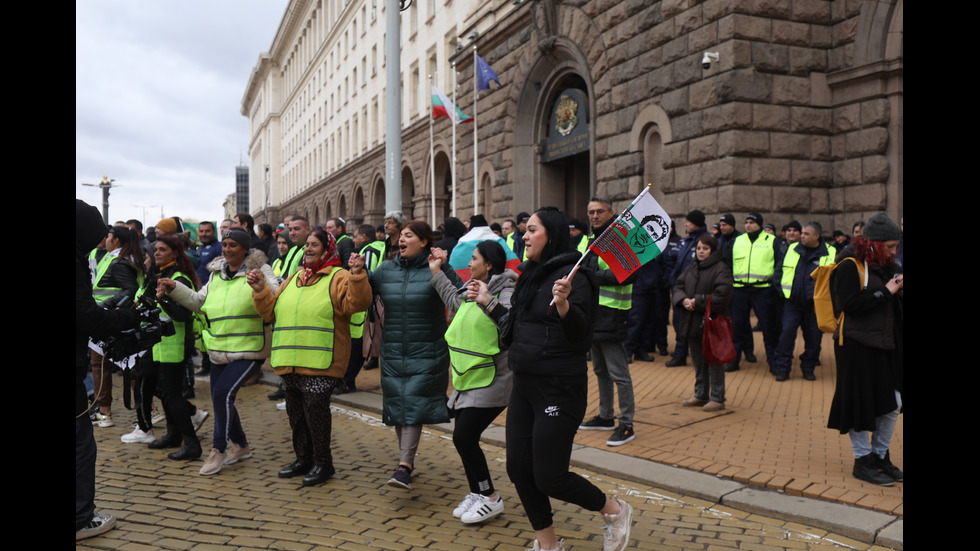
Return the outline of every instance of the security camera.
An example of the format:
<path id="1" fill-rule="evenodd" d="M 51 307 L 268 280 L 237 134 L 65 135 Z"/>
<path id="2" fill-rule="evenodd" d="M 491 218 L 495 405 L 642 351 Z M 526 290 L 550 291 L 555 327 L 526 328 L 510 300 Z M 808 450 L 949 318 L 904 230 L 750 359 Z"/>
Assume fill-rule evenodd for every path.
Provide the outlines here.
<path id="1" fill-rule="evenodd" d="M 718 62 L 720 61 L 720 57 L 718 52 L 705 52 L 701 62 L 703 69 L 707 70 L 710 69 L 712 61 Z"/>

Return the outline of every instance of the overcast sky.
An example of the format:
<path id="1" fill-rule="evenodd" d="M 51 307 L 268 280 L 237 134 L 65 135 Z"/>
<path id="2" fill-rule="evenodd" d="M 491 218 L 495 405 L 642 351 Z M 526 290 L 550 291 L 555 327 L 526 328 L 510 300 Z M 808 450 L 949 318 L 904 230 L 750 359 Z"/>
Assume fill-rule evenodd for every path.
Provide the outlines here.
<path id="1" fill-rule="evenodd" d="M 169 0 L 165 1 L 89 0 L 76 2 L 76 197 L 102 209 L 101 189 L 84 186 L 80 183 L 99 183 L 105 174 L 117 184 L 110 192 L 109 222 L 137 218 L 152 226 L 163 217 L 176 215 L 197 220 L 220 218 L 224 198 L 234 191 L 235 165 L 247 164 L 248 120 L 239 113 L 246 84 L 260 53 L 268 51 L 288 1 L 284 0 Z"/>

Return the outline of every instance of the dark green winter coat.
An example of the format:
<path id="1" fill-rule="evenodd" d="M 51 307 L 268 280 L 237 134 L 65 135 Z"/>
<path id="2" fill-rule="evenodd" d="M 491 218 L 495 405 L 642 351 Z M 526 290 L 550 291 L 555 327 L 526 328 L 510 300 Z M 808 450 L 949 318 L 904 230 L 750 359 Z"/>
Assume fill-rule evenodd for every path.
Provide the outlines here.
<path id="1" fill-rule="evenodd" d="M 449 379 L 449 352 L 444 336 L 447 328 L 444 304 L 430 282 L 432 278 L 428 263 L 428 251 L 423 252 L 406 260 L 397 254 L 392 260 L 383 262 L 370 276 L 373 292 L 380 296 L 384 304 L 384 328 L 382 335 L 380 363 L 383 398 L 383 422 L 387 425 L 408 425 L 442 423 L 450 421 L 446 401 Z M 462 286 L 462 281 L 446 262 L 443 270 L 456 287 Z"/>

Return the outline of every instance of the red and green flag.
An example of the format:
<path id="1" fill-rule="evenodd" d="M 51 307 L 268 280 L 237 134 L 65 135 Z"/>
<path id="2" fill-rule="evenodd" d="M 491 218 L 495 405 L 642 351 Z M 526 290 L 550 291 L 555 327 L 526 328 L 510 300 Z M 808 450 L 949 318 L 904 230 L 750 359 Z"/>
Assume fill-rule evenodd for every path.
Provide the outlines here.
<path id="1" fill-rule="evenodd" d="M 649 193 L 647 186 L 607 230 L 592 242 L 589 248 L 601 257 L 609 266 L 618 281 L 622 282 L 643 265 L 662 253 L 668 246 L 671 224 L 671 219 L 660 205 Z"/>

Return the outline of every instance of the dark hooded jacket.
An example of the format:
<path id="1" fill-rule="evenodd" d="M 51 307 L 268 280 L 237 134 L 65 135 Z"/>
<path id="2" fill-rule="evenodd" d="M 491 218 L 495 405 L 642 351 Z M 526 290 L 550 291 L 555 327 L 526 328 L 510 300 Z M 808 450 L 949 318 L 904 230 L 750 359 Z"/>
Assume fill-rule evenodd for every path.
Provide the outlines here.
<path id="1" fill-rule="evenodd" d="M 695 259 L 680 276 L 676 282 L 671 295 L 671 304 L 676 307 L 675 312 L 678 316 L 678 334 L 695 339 L 702 337 L 704 315 L 708 299 L 710 298 L 712 319 L 718 316 L 729 316 L 729 310 L 733 289 L 733 277 L 730 269 L 723 261 L 721 251 L 717 250 L 702 261 Z M 681 303 L 688 298 L 695 298 L 694 311 L 688 311 Z"/>

